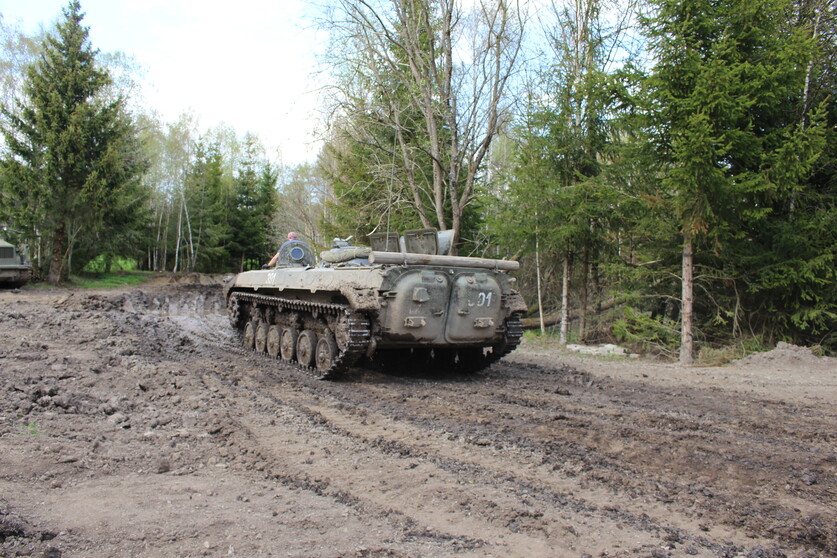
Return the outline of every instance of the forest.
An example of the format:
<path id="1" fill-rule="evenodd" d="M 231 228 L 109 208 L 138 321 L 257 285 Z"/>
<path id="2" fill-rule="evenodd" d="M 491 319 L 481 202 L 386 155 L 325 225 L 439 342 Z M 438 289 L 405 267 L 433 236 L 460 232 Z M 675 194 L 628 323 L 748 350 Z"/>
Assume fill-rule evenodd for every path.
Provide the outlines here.
<path id="1" fill-rule="evenodd" d="M 333 237 L 351 237 L 362 244 L 369 233 L 430 227 L 452 231 L 456 254 L 519 260 L 518 284 L 529 306 L 531 325 L 565 343 L 614 341 L 687 364 L 728 346 L 745 353 L 785 341 L 837 352 L 837 70 L 837 13 L 835 0 L 563 0 L 548 2 L 501 0 L 329 0 L 317 24 L 329 33 L 322 147 L 316 161 L 297 165 L 278 164 L 257 137 L 220 124 L 203 130 L 188 112 L 172 123 L 131 99 L 138 73 L 123 53 L 102 53 L 91 43 L 81 3 L 70 0 L 54 29 L 29 37 L 0 17 L 0 221 L 5 239 L 26 246 L 41 280 L 60 285 L 76 274 L 124 268 L 172 272 L 231 273 L 262 267 L 291 229 L 319 249 L 328 248 Z"/>

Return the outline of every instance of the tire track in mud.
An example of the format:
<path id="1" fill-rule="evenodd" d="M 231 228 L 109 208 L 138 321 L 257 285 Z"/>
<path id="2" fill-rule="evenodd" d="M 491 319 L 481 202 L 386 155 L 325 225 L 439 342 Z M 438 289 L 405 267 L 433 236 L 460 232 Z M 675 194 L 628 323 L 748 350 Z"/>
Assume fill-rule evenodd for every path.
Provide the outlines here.
<path id="1" fill-rule="evenodd" d="M 606 380 L 562 366 L 521 364 L 509 359 L 496 365 L 487 374 L 442 380 L 431 376 L 396 377 L 357 369 L 342 383 L 319 383 L 268 359 L 250 356 L 229 344 L 230 336 L 217 334 L 217 315 L 209 325 L 198 320 L 189 334 L 220 361 L 237 362 L 240 375 L 218 372 L 216 380 L 225 386 L 228 407 L 236 409 L 236 426 L 229 434 L 241 451 L 257 456 L 249 465 L 282 482 L 299 485 L 397 525 L 406 539 L 430 541 L 440 549 L 476 552 L 519 548 L 521 557 L 550 551 L 646 553 L 663 547 L 672 555 L 733 555 L 783 544 L 786 550 L 826 555 L 837 552 L 835 502 L 834 416 L 812 407 L 737 397 L 719 390 L 671 389 Z M 169 313 L 176 324 L 183 323 L 177 310 Z M 276 419 L 276 408 L 293 417 Z"/>
<path id="2" fill-rule="evenodd" d="M 459 536 L 423 524 L 404 510 L 353 491 L 351 484 L 334 477 L 332 468 L 340 462 L 350 461 L 357 463 L 377 457 L 377 455 L 364 455 L 364 449 L 330 428 L 326 419 L 304 405 L 275 397 L 245 376 L 244 381 L 213 372 L 210 380 L 225 389 L 230 401 L 239 411 L 225 434 L 229 444 L 237 448 L 244 457 L 237 464 L 245 469 L 256 470 L 269 479 L 325 497 L 352 508 L 360 515 L 383 521 L 400 531 L 403 542 L 417 542 L 427 546 L 418 555 L 442 555 L 483 546 L 485 542 L 465 535 Z M 248 409 L 246 413 L 241 413 L 242 408 Z"/>
<path id="3" fill-rule="evenodd" d="M 734 417 L 725 424 L 721 421 L 720 436 L 700 434 L 698 445 L 683 439 L 676 429 L 672 433 L 655 408 L 669 397 L 667 391 L 650 388 L 648 394 L 612 409 L 613 394 L 632 391 L 615 382 L 601 382 L 591 390 L 576 389 L 573 397 L 576 413 L 562 413 L 559 418 L 578 416 L 580 408 L 587 417 L 542 437 L 538 426 L 519 436 L 521 445 L 537 448 L 551 445 L 557 454 L 568 454 L 579 461 L 586 473 L 579 479 L 601 481 L 617 490 L 655 496 L 664 503 L 671 502 L 705 515 L 712 521 L 743 527 L 747 533 L 796 542 L 820 552 L 834 552 L 834 461 L 832 447 L 827 443 L 801 448 L 797 438 L 829 440 L 820 434 L 833 429 L 832 414 L 821 414 L 814 420 L 797 420 L 790 414 L 785 420 L 794 426 L 787 437 L 786 428 L 767 429 L 766 440 L 759 440 L 746 431 L 736 431 L 737 425 L 754 422 Z M 707 421 L 700 418 L 705 412 L 706 403 L 690 404 L 697 394 L 684 389 L 677 411 L 694 417 L 699 430 Z M 811 475 L 811 471 L 819 471 L 819 481 L 813 489 L 794 489 L 791 494 L 785 486 L 789 476 Z M 544 425 L 544 418 L 531 413 L 523 422 L 529 425 Z M 755 423 L 773 425 L 771 410 L 766 419 L 755 412 Z M 530 384 L 525 391 L 526 395 L 550 392 Z M 709 394 L 711 399 L 728 406 L 734 401 Z M 526 400 L 522 409 L 537 409 L 541 404 Z M 629 422 L 614 420 L 633 413 Z M 472 396 L 456 401 L 473 401 Z M 748 493 L 759 488 L 758 494 Z"/>
<path id="4" fill-rule="evenodd" d="M 635 536 L 637 548 L 653 548 L 668 541 L 688 543 L 693 555 L 701 547 L 712 555 L 725 554 L 725 545 L 651 519 L 642 512 L 627 511 L 632 508 L 649 509 L 655 504 L 640 506 L 629 498 L 621 503 L 626 509 L 614 504 L 619 499 L 615 494 L 599 488 L 585 489 L 593 499 L 611 501 L 605 508 L 598 507 L 572 494 L 580 491 L 574 478 L 565 478 L 560 491 L 556 485 L 554 468 L 549 467 L 538 475 L 521 475 L 519 471 L 539 462 L 545 463 L 544 458 L 501 441 L 481 439 L 466 439 L 443 428 L 414 427 L 411 423 L 358 406 L 353 396 L 347 402 L 341 391 L 334 397 L 324 397 L 323 390 L 334 396 L 333 385 L 314 382 L 312 386 L 301 385 L 292 378 L 286 377 L 274 388 L 279 394 L 266 396 L 260 385 L 258 391 L 270 401 L 262 407 L 291 405 L 300 416 L 307 416 L 311 428 L 327 431 L 338 440 L 349 438 L 358 442 L 365 451 L 379 450 L 384 455 L 374 455 L 372 461 L 383 462 L 395 455 L 399 459 L 417 460 L 423 465 L 431 464 L 436 475 L 440 469 L 454 476 L 451 483 L 460 493 L 462 484 L 477 485 L 477 493 L 500 492 L 500 496 L 470 505 L 477 498 L 467 495 L 462 507 L 500 509 L 513 516 L 536 518 L 541 525 L 538 529 L 546 533 L 560 523 L 571 536 L 568 551 L 574 541 L 595 541 L 604 524 L 611 523 L 610 529 L 622 531 L 620 537 L 625 540 L 625 528 L 634 529 L 640 533 Z M 502 533 L 504 538 L 519 530 L 535 528 L 520 523 L 518 518 L 497 517 L 496 511 L 486 515 L 487 531 Z M 539 543 L 554 550 L 562 538 L 550 533 Z M 561 521 L 549 516 L 553 509 L 571 511 L 571 519 Z M 355 488 L 350 481 L 346 488 L 340 487 L 340 493 L 362 491 L 368 501 L 370 487 Z M 514 509 L 516 502 L 528 501 L 541 510 Z M 514 454 L 514 459 L 493 457 L 504 444 L 509 448 L 504 452 Z M 672 516 L 671 510 L 656 509 L 656 517 Z M 365 390 L 358 384 L 349 386 L 352 396 Z M 432 444 L 404 443 L 414 439 L 432 439 Z M 453 523 L 460 510 L 452 510 L 453 518 L 445 518 L 444 524 Z M 358 454 L 357 444 L 349 444 L 347 453 Z M 390 469 L 390 474 L 404 474 L 399 465 Z M 257 379 L 256 384 L 270 383 L 271 376 Z M 315 395 L 306 393 L 306 387 L 320 388 Z M 401 511 L 419 517 L 422 512 Z M 386 495 L 383 506 L 393 505 Z M 410 463 L 408 469 L 417 469 L 417 464 Z M 321 474 L 328 475 L 329 465 Z M 294 385 L 289 391 L 286 384 Z"/>
<path id="5" fill-rule="evenodd" d="M 363 510 L 395 519 L 409 527 L 408 533 L 434 533 L 434 538 L 456 541 L 456 548 L 479 547 L 485 545 L 515 548 L 515 555 L 526 556 L 575 551 L 580 543 L 582 550 L 601 552 L 595 543 L 595 532 L 608 523 L 610 529 L 622 528 L 623 518 L 596 517 L 597 510 L 559 494 L 545 492 L 543 488 L 522 482 L 508 466 L 495 471 L 478 463 L 492 461 L 490 456 L 478 455 L 480 447 L 465 461 L 451 456 L 469 452 L 460 441 L 441 437 L 441 445 L 435 432 L 428 433 L 398 424 L 373 412 L 347 411 L 346 405 L 320 396 L 301 395 L 296 390 L 290 399 L 285 392 L 275 395 L 261 391 L 256 398 L 268 400 L 254 407 L 292 409 L 292 414 L 306 422 L 296 436 L 290 435 L 285 422 L 273 428 L 248 422 L 248 445 L 256 445 L 261 458 L 273 463 L 272 468 L 284 471 L 294 468 L 307 484 L 312 477 L 318 489 L 325 485 L 331 493 L 342 500 L 347 493 Z M 562 507 L 573 513 L 573 522 L 555 517 Z M 287 462 L 288 455 L 298 459 L 307 454 L 314 456 L 303 461 L 304 467 Z M 560 523 L 565 533 L 563 538 L 550 533 Z M 649 537 L 643 532 L 635 536 L 637 545 Z M 252 398 L 251 386 L 247 385 L 243 397 Z M 348 468 L 339 462 L 347 460 L 355 464 Z M 471 533 L 483 533 L 484 537 L 476 538 Z M 282 450 L 274 450 L 271 441 Z"/>

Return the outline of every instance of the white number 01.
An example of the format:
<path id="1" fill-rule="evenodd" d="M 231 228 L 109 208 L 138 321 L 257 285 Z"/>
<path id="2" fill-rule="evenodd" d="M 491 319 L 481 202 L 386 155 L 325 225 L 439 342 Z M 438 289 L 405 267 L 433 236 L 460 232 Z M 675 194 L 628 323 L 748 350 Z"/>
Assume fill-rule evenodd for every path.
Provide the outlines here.
<path id="1" fill-rule="evenodd" d="M 485 306 L 487 307 L 491 305 L 492 295 L 493 294 L 490 290 L 489 292 L 479 292 L 477 299 L 477 306 Z"/>

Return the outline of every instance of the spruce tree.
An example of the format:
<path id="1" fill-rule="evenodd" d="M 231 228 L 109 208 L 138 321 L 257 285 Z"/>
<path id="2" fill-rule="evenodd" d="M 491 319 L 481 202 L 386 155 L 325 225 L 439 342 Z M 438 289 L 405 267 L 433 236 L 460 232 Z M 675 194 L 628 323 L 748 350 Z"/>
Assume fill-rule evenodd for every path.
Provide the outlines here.
<path id="1" fill-rule="evenodd" d="M 197 142 L 193 161 L 185 181 L 185 195 L 190 214 L 190 219 L 193 230 L 193 249 L 188 266 L 189 271 L 210 272 L 221 272 L 228 269 L 229 255 L 226 244 L 231 236 L 228 211 L 231 202 L 229 193 L 225 191 L 223 162 L 218 143 L 213 141 L 208 147 L 202 142 Z"/>
<path id="2" fill-rule="evenodd" d="M 794 21 L 792 4 L 785 0 L 736 0 L 721 3 L 704 0 L 653 0 L 657 13 L 646 23 L 657 65 L 646 83 L 657 152 L 666 165 L 660 186 L 673 200 L 672 208 L 679 221 L 682 242 L 681 363 L 693 362 L 693 308 L 694 270 L 696 265 L 718 269 L 742 257 L 732 249 L 744 239 L 754 251 L 760 248 L 747 240 L 750 230 L 774 216 L 775 202 L 800 187 L 824 147 L 822 118 L 801 119 L 797 109 L 804 90 L 805 70 L 813 55 L 813 41 Z M 737 269 L 731 279 L 743 272 L 737 264 L 728 266 Z"/>
<path id="3" fill-rule="evenodd" d="M 234 207 L 231 212 L 231 238 L 227 247 L 231 255 L 235 260 L 234 265 L 241 271 L 258 268 L 275 253 L 277 247 L 271 241 L 270 224 L 277 209 L 277 195 L 276 188 L 277 174 L 270 164 L 262 159 L 260 151 L 261 147 L 253 136 L 247 136 L 245 140 L 244 156 L 236 172 Z"/>
<path id="4" fill-rule="evenodd" d="M 79 2 L 74 0 L 63 11 L 63 19 L 46 39 L 40 59 L 29 68 L 23 90 L 25 99 L 18 102 L 17 110 L 4 108 L 3 132 L 8 148 L 3 160 L 5 194 L 17 200 L 18 221 L 39 234 L 49 243 L 50 259 L 48 281 L 54 284 L 66 278 L 74 243 L 83 239 L 91 243 L 102 237 L 103 229 L 125 219 L 138 194 L 138 178 L 146 165 L 140 155 L 133 127 L 124 110 L 122 98 L 105 98 L 110 76 L 96 64 L 97 51 L 90 45 L 88 28 L 82 25 L 83 14 Z"/>

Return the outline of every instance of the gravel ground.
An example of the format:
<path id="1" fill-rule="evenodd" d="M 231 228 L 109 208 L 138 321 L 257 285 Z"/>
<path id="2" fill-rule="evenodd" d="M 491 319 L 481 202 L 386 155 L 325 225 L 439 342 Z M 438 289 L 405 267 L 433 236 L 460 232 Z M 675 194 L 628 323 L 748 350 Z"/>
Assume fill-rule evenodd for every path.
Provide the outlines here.
<path id="1" fill-rule="evenodd" d="M 595 359 L 527 343 L 488 370 L 472 376 L 440 377 L 431 370 L 403 374 L 357 367 L 339 382 L 319 382 L 279 363 L 238 350 L 226 319 L 216 279 L 194 276 L 176 281 L 165 278 L 135 290 L 93 291 L 30 288 L 0 293 L 0 556 L 88 557 L 119 556 L 478 557 L 646 557 L 715 556 L 764 558 L 837 556 L 837 362 L 789 345 L 719 368 L 689 368 L 640 360 Z"/>

